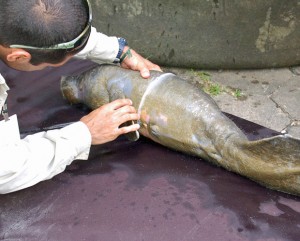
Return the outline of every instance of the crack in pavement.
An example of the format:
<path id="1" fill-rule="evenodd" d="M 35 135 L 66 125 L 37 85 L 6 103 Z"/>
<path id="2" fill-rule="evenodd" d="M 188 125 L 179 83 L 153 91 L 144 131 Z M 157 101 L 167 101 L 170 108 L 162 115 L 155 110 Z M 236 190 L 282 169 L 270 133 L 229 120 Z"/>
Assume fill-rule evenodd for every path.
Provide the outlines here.
<path id="1" fill-rule="evenodd" d="M 290 123 L 284 127 L 282 129 L 280 132 L 285 134 L 288 133 L 291 127 L 295 125 L 293 124 L 295 121 L 294 119 L 293 121 L 292 115 L 283 107 L 275 100 L 273 96 L 279 91 L 280 87 L 281 86 L 277 86 L 277 87 L 273 92 L 268 95 L 268 98 L 275 104 L 276 108 L 280 109 L 281 112 L 284 113 L 289 120 Z"/>

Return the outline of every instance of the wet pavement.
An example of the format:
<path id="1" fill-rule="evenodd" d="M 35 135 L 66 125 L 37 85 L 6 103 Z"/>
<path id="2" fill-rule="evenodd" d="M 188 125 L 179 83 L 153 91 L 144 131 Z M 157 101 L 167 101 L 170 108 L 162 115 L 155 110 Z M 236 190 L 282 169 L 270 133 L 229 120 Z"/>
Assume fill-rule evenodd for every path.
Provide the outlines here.
<path id="1" fill-rule="evenodd" d="M 300 138 L 300 108 L 299 104 L 300 98 L 300 66 L 293 68 L 268 69 L 252 70 L 221 70 L 217 71 L 173 68 L 164 68 L 164 71 L 169 71 L 177 74 L 183 78 L 189 80 L 194 83 L 203 85 L 207 87 L 208 91 L 223 111 L 280 132 L 288 133 L 295 137 Z"/>

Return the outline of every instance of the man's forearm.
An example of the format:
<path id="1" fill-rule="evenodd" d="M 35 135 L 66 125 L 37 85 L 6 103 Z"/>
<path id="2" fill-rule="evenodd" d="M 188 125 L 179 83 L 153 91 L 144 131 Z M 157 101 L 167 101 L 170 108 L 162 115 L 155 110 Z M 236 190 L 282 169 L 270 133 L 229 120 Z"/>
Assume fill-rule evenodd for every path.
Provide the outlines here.
<path id="1" fill-rule="evenodd" d="M 41 181 L 49 179 L 65 170 L 66 166 L 76 159 L 87 159 L 91 143 L 91 137 L 88 129 L 84 123 L 80 122 L 77 122 L 61 129 L 60 129 L 43 132 L 28 136 L 19 142 L 14 144 L 4 145 L 0 147 L 1 154 L 0 165 L 0 193 L 2 194 L 12 192 L 32 186 Z"/>

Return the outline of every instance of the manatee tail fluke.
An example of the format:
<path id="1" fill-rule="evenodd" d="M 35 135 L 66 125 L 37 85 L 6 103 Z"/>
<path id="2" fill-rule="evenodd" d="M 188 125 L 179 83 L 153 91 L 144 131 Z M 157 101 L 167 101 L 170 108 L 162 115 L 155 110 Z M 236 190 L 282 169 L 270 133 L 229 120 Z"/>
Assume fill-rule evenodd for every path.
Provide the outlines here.
<path id="1" fill-rule="evenodd" d="M 300 140 L 287 135 L 280 135 L 274 137 L 262 139 L 257 141 L 251 141 L 241 144 L 239 152 L 242 156 L 240 159 L 243 164 L 241 167 L 246 167 L 239 171 L 250 178 L 269 188 L 300 196 Z"/>

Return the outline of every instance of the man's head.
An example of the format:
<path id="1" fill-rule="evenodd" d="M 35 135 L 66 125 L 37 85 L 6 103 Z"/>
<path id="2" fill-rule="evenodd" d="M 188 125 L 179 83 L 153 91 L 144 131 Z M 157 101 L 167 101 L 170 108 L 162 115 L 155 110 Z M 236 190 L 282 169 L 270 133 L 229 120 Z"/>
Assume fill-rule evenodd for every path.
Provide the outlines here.
<path id="1" fill-rule="evenodd" d="M 72 56 L 79 52 L 85 45 L 90 32 L 90 21 L 91 23 L 89 3 L 85 0 L 6 0 L 0 2 L 0 57 L 7 65 L 20 70 L 34 70 L 41 69 L 47 66 L 58 66 L 65 62 Z M 66 45 L 61 43 L 68 43 Z"/>

